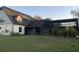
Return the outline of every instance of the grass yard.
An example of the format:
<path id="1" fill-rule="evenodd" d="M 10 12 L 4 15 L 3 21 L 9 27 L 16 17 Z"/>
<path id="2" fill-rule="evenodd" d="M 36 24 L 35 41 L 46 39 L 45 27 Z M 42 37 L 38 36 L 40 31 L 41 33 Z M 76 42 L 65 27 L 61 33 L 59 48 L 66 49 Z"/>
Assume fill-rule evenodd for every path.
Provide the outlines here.
<path id="1" fill-rule="evenodd" d="M 64 51 L 72 51 L 70 52 L 74 51 L 72 52 L 79 51 L 79 38 L 70 38 L 62 37 L 48 36 L 29 36 L 25 35 L 27 36 L 0 36 L 0 52 L 33 52 L 31 51 L 36 52 L 52 52 L 50 51 L 54 52 L 59 51 L 57 52 Z"/>

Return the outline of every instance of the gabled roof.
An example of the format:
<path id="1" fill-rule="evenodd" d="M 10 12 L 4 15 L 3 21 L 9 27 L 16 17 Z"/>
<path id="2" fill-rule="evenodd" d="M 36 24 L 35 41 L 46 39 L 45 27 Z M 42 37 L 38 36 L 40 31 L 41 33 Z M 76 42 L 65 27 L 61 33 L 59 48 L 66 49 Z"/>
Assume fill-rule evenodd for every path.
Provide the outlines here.
<path id="1" fill-rule="evenodd" d="M 12 9 L 4 6 L 0 8 L 0 9 L 5 11 L 7 14 L 7 15 L 14 16 L 19 14 L 20 15 L 24 17 L 26 17 L 33 18 L 31 16 L 18 11 Z"/>
<path id="2" fill-rule="evenodd" d="M 13 24 L 22 25 L 28 25 L 30 23 L 25 21 L 29 21 L 33 19 L 31 16 L 20 12 L 7 7 L 4 6 L 0 8 L 0 10 L 4 10 L 4 11 L 11 20 Z M 14 17 L 16 16 L 19 15 L 23 17 L 23 21 L 21 22 L 17 22 L 15 18 Z"/>

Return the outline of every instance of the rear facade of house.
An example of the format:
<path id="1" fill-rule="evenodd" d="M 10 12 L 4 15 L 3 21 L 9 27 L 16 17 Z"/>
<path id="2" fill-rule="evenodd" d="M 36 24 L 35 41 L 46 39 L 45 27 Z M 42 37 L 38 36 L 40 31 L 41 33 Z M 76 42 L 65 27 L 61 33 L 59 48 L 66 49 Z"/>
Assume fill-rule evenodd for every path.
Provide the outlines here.
<path id="1" fill-rule="evenodd" d="M 28 24 L 29 23 L 25 23 L 26 19 L 30 19 L 30 16 L 28 15 L 26 15 L 22 13 L 16 11 L 6 7 L 1 7 L 0 10 L 0 35 L 9 35 L 13 33 L 24 34 L 25 34 L 25 28 Z"/>
<path id="2" fill-rule="evenodd" d="M 74 27 L 78 32 L 79 30 L 79 20 L 77 18 L 69 19 L 55 20 L 46 19 L 40 20 L 36 20 L 30 16 L 28 15 L 17 11 L 9 8 L 7 7 L 1 7 L 0 10 L 0 35 L 10 35 L 14 33 L 22 34 L 29 35 L 47 35 L 51 34 L 51 32 L 54 28 L 54 27 L 58 26 L 65 27 Z"/>

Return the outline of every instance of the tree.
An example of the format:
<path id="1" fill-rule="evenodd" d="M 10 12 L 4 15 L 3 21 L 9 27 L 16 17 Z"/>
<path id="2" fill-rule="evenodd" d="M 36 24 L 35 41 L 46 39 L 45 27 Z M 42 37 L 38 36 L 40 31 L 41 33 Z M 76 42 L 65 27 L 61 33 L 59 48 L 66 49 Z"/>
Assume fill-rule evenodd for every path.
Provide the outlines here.
<path id="1" fill-rule="evenodd" d="M 42 17 L 37 15 L 33 17 L 35 20 L 42 20 Z"/>
<path id="2" fill-rule="evenodd" d="M 79 9 L 76 9 L 71 11 L 71 16 L 72 14 L 73 18 L 79 18 Z"/>

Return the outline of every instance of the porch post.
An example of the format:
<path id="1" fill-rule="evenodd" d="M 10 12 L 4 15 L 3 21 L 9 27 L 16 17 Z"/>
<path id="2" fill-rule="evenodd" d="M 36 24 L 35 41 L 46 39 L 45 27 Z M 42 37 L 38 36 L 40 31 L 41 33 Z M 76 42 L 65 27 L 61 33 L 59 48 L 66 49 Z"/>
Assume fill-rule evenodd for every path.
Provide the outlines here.
<path id="1" fill-rule="evenodd" d="M 77 29 L 79 32 L 79 19 L 78 17 L 77 24 Z"/>
<path id="2" fill-rule="evenodd" d="M 33 21 L 33 35 L 35 35 L 35 33 L 34 26 L 35 28 L 34 20 Z"/>

